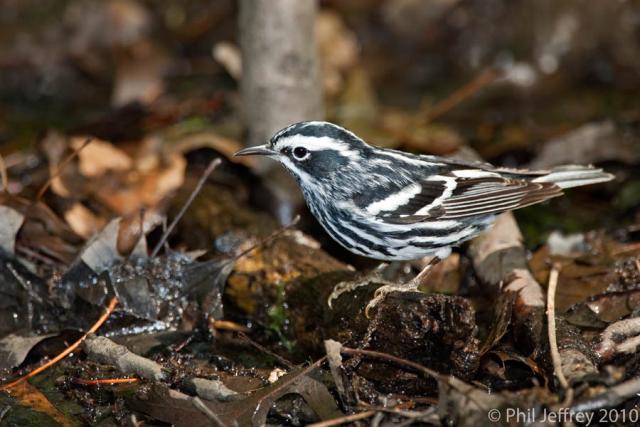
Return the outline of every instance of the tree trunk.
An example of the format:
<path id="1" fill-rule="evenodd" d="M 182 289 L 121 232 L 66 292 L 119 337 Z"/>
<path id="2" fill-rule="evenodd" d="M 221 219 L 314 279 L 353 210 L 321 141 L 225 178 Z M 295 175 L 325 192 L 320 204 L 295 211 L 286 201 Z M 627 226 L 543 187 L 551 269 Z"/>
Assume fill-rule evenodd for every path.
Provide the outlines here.
<path id="1" fill-rule="evenodd" d="M 242 53 L 243 71 L 241 86 L 244 127 L 248 130 L 247 145 L 256 145 L 265 143 L 276 131 L 292 123 L 305 120 L 322 119 L 323 115 L 321 86 L 314 29 L 317 5 L 315 0 L 240 0 L 240 41 Z"/>

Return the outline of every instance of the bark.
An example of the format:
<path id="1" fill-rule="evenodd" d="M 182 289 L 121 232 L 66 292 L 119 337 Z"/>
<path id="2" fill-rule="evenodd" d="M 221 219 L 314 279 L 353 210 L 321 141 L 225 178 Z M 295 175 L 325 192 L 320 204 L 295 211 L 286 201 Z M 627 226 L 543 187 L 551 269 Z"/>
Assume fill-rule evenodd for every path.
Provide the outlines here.
<path id="1" fill-rule="evenodd" d="M 240 0 L 240 41 L 242 53 L 243 72 L 241 83 L 243 117 L 245 126 L 248 132 L 247 145 L 263 144 L 276 131 L 292 123 L 305 120 L 321 119 L 323 115 L 321 85 L 318 64 L 318 58 L 314 31 L 317 6 L 316 1 L 304 0 Z"/>

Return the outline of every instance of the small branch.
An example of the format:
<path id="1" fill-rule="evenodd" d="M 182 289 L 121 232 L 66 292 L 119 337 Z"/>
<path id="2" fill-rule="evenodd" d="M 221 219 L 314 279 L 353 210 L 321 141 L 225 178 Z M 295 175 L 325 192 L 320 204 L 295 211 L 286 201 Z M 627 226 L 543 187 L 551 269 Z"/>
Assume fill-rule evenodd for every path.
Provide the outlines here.
<path id="1" fill-rule="evenodd" d="M 58 164 L 55 171 L 49 178 L 42 187 L 37 194 L 36 199 L 38 201 L 40 201 L 46 191 L 52 183 L 54 179 L 58 177 L 62 172 L 68 163 L 72 161 L 81 151 L 93 141 L 93 138 L 87 138 L 80 147 L 76 149 L 68 156 L 64 160 Z"/>
<path id="2" fill-rule="evenodd" d="M 82 385 L 100 385 L 107 384 L 105 385 L 123 384 L 137 383 L 140 380 L 137 378 L 117 378 L 99 379 L 89 380 L 81 378 L 73 378 L 71 382 Z"/>
<path id="3" fill-rule="evenodd" d="M 558 281 L 560 266 L 559 264 L 554 264 L 550 274 L 547 292 L 547 312 L 548 334 L 551 357 L 555 374 L 561 386 L 566 391 L 565 403 L 569 405 L 573 396 L 573 392 L 562 370 L 562 362 L 557 343 L 555 316 L 555 297 Z"/>
<path id="4" fill-rule="evenodd" d="M 191 378 L 184 381 L 184 386 L 189 392 L 209 401 L 227 401 L 232 400 L 238 397 L 239 393 L 228 388 L 222 381 L 200 378 Z"/>
<path id="5" fill-rule="evenodd" d="M 421 373 L 425 374 L 450 387 L 455 390 L 475 404 L 478 409 L 485 410 L 496 405 L 496 398 L 451 375 L 444 375 L 415 362 L 386 353 L 370 350 L 342 347 L 340 351 L 343 354 L 369 357 L 409 367 Z"/>
<path id="6" fill-rule="evenodd" d="M 593 411 L 602 408 L 611 407 L 615 407 L 621 404 L 625 401 L 631 398 L 636 397 L 640 394 L 640 378 L 634 378 L 630 380 L 617 385 L 610 388 L 605 392 L 589 399 L 575 404 L 571 407 L 571 412 L 582 412 Z"/>
<path id="7" fill-rule="evenodd" d="M 243 332 L 239 332 L 239 337 L 253 347 L 278 361 L 282 365 L 289 369 L 293 369 L 294 365 L 290 362 L 279 355 L 266 348 L 253 340 L 249 337 Z"/>
<path id="8" fill-rule="evenodd" d="M 4 193 L 8 193 L 9 189 L 9 182 L 7 168 L 6 164 L 2 155 L 0 153 L 0 182 L 2 185 L 2 192 Z"/>
<path id="9" fill-rule="evenodd" d="M 13 266 L 11 263 L 7 262 L 5 265 L 6 267 L 11 273 L 18 282 L 31 298 L 39 304 L 44 304 L 44 302 L 40 296 L 33 290 L 29 282 L 22 277 Z"/>
<path id="10" fill-rule="evenodd" d="M 430 122 L 446 113 L 493 82 L 503 74 L 495 68 L 491 67 L 484 70 L 472 80 L 452 93 L 448 97 L 434 105 L 426 114 L 426 121 Z"/>
<path id="11" fill-rule="evenodd" d="M 360 413 L 349 415 L 344 416 L 311 424 L 308 425 L 308 427 L 330 427 L 360 420 L 371 417 L 377 412 L 373 410 L 369 410 Z"/>
<path id="12" fill-rule="evenodd" d="M 118 303 L 118 299 L 114 296 L 102 315 L 86 333 L 79 339 L 57 356 L 48 362 L 16 380 L 12 382 L 0 386 L 0 390 L 7 390 L 16 385 L 26 381 L 36 375 L 54 365 L 71 353 L 75 351 L 89 335 L 95 333 L 109 317 L 114 310 Z"/>
<path id="13" fill-rule="evenodd" d="M 164 379 L 165 377 L 162 366 L 155 362 L 131 352 L 125 347 L 115 343 L 108 338 L 97 336 L 88 336 L 84 343 L 83 348 L 90 359 L 103 363 L 115 366 L 121 372 L 125 374 L 134 374 L 142 378 L 157 381 Z"/>
<path id="14" fill-rule="evenodd" d="M 253 245 L 249 248 L 241 252 L 234 257 L 234 260 L 241 258 L 259 247 L 265 245 L 280 235 L 294 226 L 298 223 L 300 219 L 300 215 L 296 215 L 290 223 L 286 225 L 279 228 L 266 237 L 262 239 Z"/>
<path id="15" fill-rule="evenodd" d="M 407 366 L 417 371 L 425 374 L 438 380 L 441 380 L 444 376 L 439 373 L 424 366 L 406 359 L 389 354 L 371 350 L 349 348 L 343 346 L 340 352 L 347 355 L 365 356 L 394 363 L 394 364 Z"/>
<path id="16" fill-rule="evenodd" d="M 154 248 L 151 254 L 151 258 L 156 256 L 177 224 L 186 212 L 210 175 L 217 166 L 221 163 L 221 159 L 217 158 L 210 162 L 210 163 L 187 200 L 171 223 Z"/>
<path id="17" fill-rule="evenodd" d="M 607 327 L 602 334 L 602 339 L 600 344 L 595 351 L 601 361 L 607 361 L 611 359 L 616 355 L 620 353 L 634 353 L 640 345 L 640 316 L 619 321 L 612 324 Z"/>

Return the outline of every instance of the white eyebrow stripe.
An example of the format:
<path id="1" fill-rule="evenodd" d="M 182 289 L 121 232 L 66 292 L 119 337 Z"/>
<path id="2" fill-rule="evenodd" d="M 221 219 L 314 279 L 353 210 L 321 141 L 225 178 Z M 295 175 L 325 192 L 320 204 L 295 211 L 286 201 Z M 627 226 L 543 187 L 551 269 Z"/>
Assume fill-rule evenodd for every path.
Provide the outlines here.
<path id="1" fill-rule="evenodd" d="M 327 136 L 319 137 L 298 135 L 294 135 L 279 140 L 276 145 L 276 149 L 280 150 L 285 147 L 295 148 L 297 146 L 302 146 L 310 151 L 333 150 L 345 157 L 356 159 L 360 158 L 359 152 L 355 150 L 350 150 L 350 145 Z"/>

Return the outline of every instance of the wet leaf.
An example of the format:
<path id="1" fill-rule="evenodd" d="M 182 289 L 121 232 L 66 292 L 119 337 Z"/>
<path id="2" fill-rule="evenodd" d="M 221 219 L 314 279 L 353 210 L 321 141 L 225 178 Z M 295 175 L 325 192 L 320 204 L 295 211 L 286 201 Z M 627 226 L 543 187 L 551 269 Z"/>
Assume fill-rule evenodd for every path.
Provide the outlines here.
<path id="1" fill-rule="evenodd" d="M 58 423 L 61 427 L 74 427 L 79 425 L 78 423 L 70 419 L 52 404 L 46 396 L 35 387 L 28 382 L 23 382 L 11 388 L 9 392 L 10 396 L 15 399 L 18 404 L 28 407 L 34 411 L 46 414 Z"/>
<path id="2" fill-rule="evenodd" d="M 288 393 L 300 393 L 321 419 L 333 418 L 342 415 L 326 387 L 319 382 L 307 376 L 309 368 L 294 371 L 286 375 L 270 386 L 258 390 L 243 399 L 226 402 L 203 402 L 225 425 L 254 426 L 261 426 L 265 424 L 268 413 L 273 403 L 278 399 Z M 210 425 L 211 421 L 200 410 L 194 410 L 192 398 L 181 393 L 170 390 L 163 386 L 155 385 L 149 390 L 143 390 L 128 402 L 131 408 L 144 413 L 155 419 L 181 426 L 191 426 Z"/>
<path id="3" fill-rule="evenodd" d="M 139 238 L 140 225 L 135 223 L 135 219 L 127 221 L 120 218 L 116 218 L 108 223 L 101 232 L 88 242 L 82 251 L 79 259 L 96 273 L 100 273 L 117 260 L 122 260 L 125 256 L 134 255 L 147 257 L 146 240 Z M 145 215 L 142 230 L 145 234 L 162 221 L 162 217 L 154 213 L 149 213 Z M 127 250 L 123 254 L 120 249 Z M 130 238 L 133 234 L 134 239 Z M 138 235 L 138 239 L 134 238 Z"/>
<path id="4" fill-rule="evenodd" d="M 34 346 L 52 335 L 34 336 L 28 337 L 11 334 L 6 336 L 0 340 L 0 370 L 12 369 L 20 365 L 24 361 L 28 354 Z"/>

